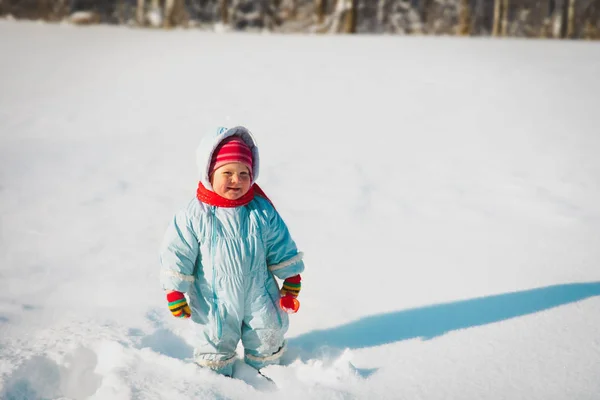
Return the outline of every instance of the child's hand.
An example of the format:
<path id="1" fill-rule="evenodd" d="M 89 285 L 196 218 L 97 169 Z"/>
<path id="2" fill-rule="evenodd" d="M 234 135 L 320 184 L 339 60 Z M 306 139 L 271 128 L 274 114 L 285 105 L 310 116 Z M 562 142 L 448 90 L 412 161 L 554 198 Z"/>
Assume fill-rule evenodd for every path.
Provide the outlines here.
<path id="1" fill-rule="evenodd" d="M 297 312 L 300 306 L 298 299 L 290 295 L 286 295 L 286 296 L 280 298 L 280 306 L 283 310 L 289 314 L 292 314 Z"/>
<path id="2" fill-rule="evenodd" d="M 301 279 L 300 275 L 296 275 L 285 280 L 283 286 L 281 290 L 281 294 L 280 305 L 282 309 L 288 313 L 296 313 L 300 306 L 300 304 L 297 298 L 300 292 L 301 288 Z"/>
<path id="3" fill-rule="evenodd" d="M 190 318 L 191 314 L 191 310 L 189 306 L 183 293 L 176 291 L 172 291 L 167 294 L 168 305 L 170 310 L 175 317 L 180 318 Z"/>

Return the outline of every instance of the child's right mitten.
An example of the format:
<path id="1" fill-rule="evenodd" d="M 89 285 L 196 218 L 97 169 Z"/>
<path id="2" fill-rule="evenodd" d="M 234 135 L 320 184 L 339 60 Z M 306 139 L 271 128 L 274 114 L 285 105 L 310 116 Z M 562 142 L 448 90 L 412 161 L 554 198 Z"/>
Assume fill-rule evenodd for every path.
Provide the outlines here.
<path id="1" fill-rule="evenodd" d="M 301 288 L 301 275 L 295 275 L 284 280 L 283 286 L 281 290 L 281 294 L 280 305 L 282 309 L 288 313 L 296 313 L 300 306 L 300 304 L 297 298 L 300 292 Z"/>
<path id="2" fill-rule="evenodd" d="M 189 306 L 183 293 L 176 291 L 174 291 L 167 294 L 168 305 L 171 312 L 175 317 L 180 318 L 190 318 L 191 314 L 191 310 Z"/>

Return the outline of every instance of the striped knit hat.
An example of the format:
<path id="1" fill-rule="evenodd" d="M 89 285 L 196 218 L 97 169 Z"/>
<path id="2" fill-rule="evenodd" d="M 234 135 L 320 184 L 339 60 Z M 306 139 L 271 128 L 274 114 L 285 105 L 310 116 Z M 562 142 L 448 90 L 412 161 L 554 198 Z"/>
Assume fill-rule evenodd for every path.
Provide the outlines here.
<path id="1" fill-rule="evenodd" d="M 235 162 L 241 163 L 247 166 L 252 175 L 252 168 L 253 162 L 251 149 L 240 137 L 232 136 L 231 137 L 224 139 L 215 150 L 212 155 L 210 167 L 210 174 L 223 165 Z"/>

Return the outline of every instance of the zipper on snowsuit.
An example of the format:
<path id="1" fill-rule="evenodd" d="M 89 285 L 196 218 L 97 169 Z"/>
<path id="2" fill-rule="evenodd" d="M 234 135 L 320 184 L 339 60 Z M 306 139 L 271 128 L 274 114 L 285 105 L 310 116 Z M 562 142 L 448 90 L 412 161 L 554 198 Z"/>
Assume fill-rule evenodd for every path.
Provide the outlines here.
<path id="1" fill-rule="evenodd" d="M 216 219 L 215 206 L 211 206 L 212 218 L 211 240 L 210 249 L 211 256 L 212 274 L 213 303 L 213 305 L 215 312 L 215 319 L 217 332 L 217 339 L 220 339 L 222 334 L 222 324 L 220 316 L 220 312 L 218 302 L 218 298 L 216 288 L 216 279 L 215 256 L 216 228 Z"/>

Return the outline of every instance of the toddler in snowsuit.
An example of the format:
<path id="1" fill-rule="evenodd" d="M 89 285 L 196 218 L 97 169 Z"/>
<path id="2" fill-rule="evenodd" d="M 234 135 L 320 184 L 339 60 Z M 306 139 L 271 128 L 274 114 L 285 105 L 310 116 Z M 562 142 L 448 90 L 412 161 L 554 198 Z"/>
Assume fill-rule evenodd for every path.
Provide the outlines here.
<path id="1" fill-rule="evenodd" d="M 176 214 L 167 231 L 160 251 L 162 287 L 166 290 L 170 311 L 177 317 L 190 318 L 195 324 L 194 360 L 201 366 L 210 368 L 222 374 L 231 376 L 237 343 L 241 340 L 245 350 L 245 362 L 258 369 L 270 364 L 278 363 L 285 349 L 284 335 L 288 328 L 288 313 L 297 311 L 297 301 L 304 264 L 295 244 L 284 222 L 262 190 L 254 183 L 259 173 L 259 152 L 253 136 L 246 128 L 240 126 L 231 129 L 221 128 L 204 139 L 197 150 L 197 160 L 201 175 L 196 198 Z M 281 291 L 274 277 L 284 280 Z"/>

